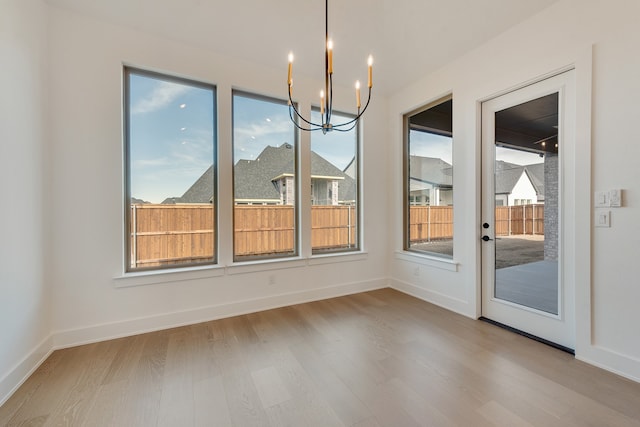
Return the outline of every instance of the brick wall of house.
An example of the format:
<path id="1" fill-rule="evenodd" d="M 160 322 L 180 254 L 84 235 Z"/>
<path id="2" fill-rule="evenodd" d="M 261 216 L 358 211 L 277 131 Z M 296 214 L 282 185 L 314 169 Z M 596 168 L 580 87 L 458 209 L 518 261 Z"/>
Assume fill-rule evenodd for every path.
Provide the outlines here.
<path id="1" fill-rule="evenodd" d="M 545 260 L 558 260 L 558 245 L 559 241 L 558 236 L 559 206 L 559 163 L 557 154 L 547 153 L 544 160 L 544 191 L 545 195 L 544 208 L 544 229 L 545 233 L 544 248 L 544 256 Z"/>

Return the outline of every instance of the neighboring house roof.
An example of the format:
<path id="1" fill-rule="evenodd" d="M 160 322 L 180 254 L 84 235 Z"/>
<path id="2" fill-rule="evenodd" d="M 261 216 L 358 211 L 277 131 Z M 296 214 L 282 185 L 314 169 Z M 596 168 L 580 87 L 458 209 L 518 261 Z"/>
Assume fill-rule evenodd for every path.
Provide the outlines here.
<path id="1" fill-rule="evenodd" d="M 258 156 L 255 160 L 240 159 L 234 167 L 235 199 L 240 200 L 253 200 L 263 202 L 280 202 L 280 193 L 274 184 L 274 180 L 284 176 L 293 176 L 295 172 L 291 151 L 293 147 L 286 143 L 278 147 L 267 146 Z M 354 201 L 356 192 L 355 180 L 312 150 L 311 155 L 311 171 L 313 179 L 339 180 L 339 201 Z M 188 203 L 211 203 L 213 193 L 213 166 L 210 166 L 181 197 L 173 197 L 165 200 L 163 204 Z"/>
<path id="2" fill-rule="evenodd" d="M 180 199 L 180 203 L 212 203 L 214 191 L 213 184 L 214 186 L 213 175 L 213 166 L 212 164 L 200 177 L 184 194 Z"/>
<path id="3" fill-rule="evenodd" d="M 430 190 L 434 186 L 431 184 L 411 178 L 410 179 L 410 192 L 417 192 L 415 191 L 421 192 L 425 190 Z"/>
<path id="4" fill-rule="evenodd" d="M 495 170 L 498 171 L 516 168 L 521 167 L 521 165 L 503 161 L 498 159 L 495 163 Z"/>
<path id="5" fill-rule="evenodd" d="M 544 164 L 541 163 L 522 166 L 502 161 L 496 161 L 495 190 L 495 194 L 511 194 L 515 186 L 523 173 L 526 175 L 540 199 L 544 199 Z"/>
<path id="6" fill-rule="evenodd" d="M 521 177 L 524 172 L 524 166 L 517 166 L 509 169 L 496 170 L 495 179 L 495 194 L 510 194 Z"/>
<path id="7" fill-rule="evenodd" d="M 537 164 L 526 165 L 525 168 L 527 171 L 536 190 L 536 193 L 544 199 L 544 163 L 535 163 Z"/>
<path id="8" fill-rule="evenodd" d="M 452 167 L 450 164 L 439 158 L 416 156 L 411 156 L 409 168 L 410 179 L 416 181 L 425 182 L 437 187 L 452 187 Z"/>
<path id="9" fill-rule="evenodd" d="M 149 202 L 144 200 L 133 197 L 131 197 L 131 204 L 149 204 Z"/>
<path id="10" fill-rule="evenodd" d="M 278 202 L 280 199 L 280 195 L 272 180 L 277 177 L 286 174 L 294 175 L 293 161 L 291 153 L 292 145 L 284 143 L 279 147 L 267 146 L 258 156 L 255 160 L 248 160 L 242 159 L 237 162 L 234 167 L 234 184 L 235 198 L 238 200 L 254 200 Z"/>
<path id="11" fill-rule="evenodd" d="M 354 156 L 347 166 L 343 169 L 343 172 L 352 178 L 355 178 L 355 176 L 357 172 L 356 167 L 355 156 Z"/>

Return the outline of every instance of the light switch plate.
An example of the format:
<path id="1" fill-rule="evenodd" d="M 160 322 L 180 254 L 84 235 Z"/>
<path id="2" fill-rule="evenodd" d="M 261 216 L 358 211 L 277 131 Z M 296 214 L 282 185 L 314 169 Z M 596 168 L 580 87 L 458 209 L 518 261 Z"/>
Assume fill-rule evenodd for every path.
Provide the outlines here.
<path id="1" fill-rule="evenodd" d="M 609 192 L 607 191 L 596 191 L 594 195 L 594 205 L 596 208 L 601 207 L 609 207 L 610 200 L 609 197 Z"/>
<path id="2" fill-rule="evenodd" d="M 596 210 L 595 215 L 595 227 L 610 227 L 610 211 L 606 210 Z"/>
<path id="3" fill-rule="evenodd" d="M 620 189 L 613 189 L 609 191 L 609 205 L 612 207 L 621 207 L 622 205 L 621 201 L 622 197 L 622 190 Z"/>

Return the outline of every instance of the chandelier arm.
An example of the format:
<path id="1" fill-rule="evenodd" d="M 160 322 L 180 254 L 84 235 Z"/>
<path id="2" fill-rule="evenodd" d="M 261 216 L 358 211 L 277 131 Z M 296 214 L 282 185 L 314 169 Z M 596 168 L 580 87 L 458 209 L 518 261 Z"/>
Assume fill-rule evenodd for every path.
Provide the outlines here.
<path id="1" fill-rule="evenodd" d="M 322 128 L 322 125 L 319 125 L 308 120 L 303 117 L 300 113 L 295 106 L 295 102 L 292 100 L 291 96 L 291 92 L 289 89 L 289 98 L 290 116 L 292 121 L 293 121 L 293 117 L 291 114 L 291 108 L 295 112 L 296 116 L 309 125 L 314 127 L 321 128 Z M 299 128 L 304 130 L 304 129 L 299 127 Z M 316 129 L 311 129 L 314 130 Z"/>
<path id="2" fill-rule="evenodd" d="M 333 125 L 333 129 L 336 130 L 340 130 L 340 128 L 351 125 L 356 123 L 364 113 L 366 110 L 370 102 L 371 98 L 371 88 L 369 88 L 368 98 L 366 103 L 363 109 L 360 111 L 358 113 L 352 120 L 339 124 Z M 348 129 L 351 130 L 352 128 Z"/>
<path id="3" fill-rule="evenodd" d="M 357 126 L 358 122 L 357 121 L 353 123 L 352 123 L 350 127 L 346 129 L 345 129 L 340 128 L 348 123 L 338 124 L 340 125 L 334 125 L 332 129 L 333 131 L 342 132 L 348 132 L 352 130 Z"/>
<path id="4" fill-rule="evenodd" d="M 297 113 L 296 114 L 297 116 L 306 122 L 311 126 L 315 126 L 315 128 L 311 128 L 311 127 L 307 128 L 300 126 L 294 118 L 293 115 L 292 108 L 289 108 L 289 113 L 291 122 L 295 125 L 294 126 L 300 130 L 305 131 L 313 131 L 322 130 L 322 127 L 320 127 L 316 124 L 307 121 Z"/>

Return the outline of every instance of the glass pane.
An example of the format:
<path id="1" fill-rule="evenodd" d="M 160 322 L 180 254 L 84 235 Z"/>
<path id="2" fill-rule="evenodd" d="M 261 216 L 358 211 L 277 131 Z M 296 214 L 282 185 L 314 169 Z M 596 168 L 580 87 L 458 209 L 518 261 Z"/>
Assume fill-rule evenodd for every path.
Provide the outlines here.
<path id="1" fill-rule="evenodd" d="M 408 198 L 408 236 L 407 249 L 427 252 L 449 258 L 453 257 L 453 167 L 452 154 L 453 150 L 452 129 L 452 100 L 449 100 L 409 117 L 408 142 L 407 177 L 408 181 L 406 185 Z"/>
<path id="2" fill-rule="evenodd" d="M 496 298 L 553 314 L 558 314 L 558 187 L 559 179 L 558 136 L 558 93 L 496 112 L 495 119 L 496 136 L 495 149 L 495 246 L 496 250 L 495 263 L 496 274 L 495 293 Z"/>
<path id="3" fill-rule="evenodd" d="M 129 208 L 127 213 L 129 236 L 129 269 L 168 267 L 187 264 L 210 263 L 215 261 L 214 204 L 215 173 L 214 146 L 215 88 L 203 84 L 127 69 L 127 143 Z"/>
<path id="4" fill-rule="evenodd" d="M 296 139 L 295 128 L 290 120 L 287 103 L 241 93 L 234 93 L 233 100 L 234 201 L 234 260 L 240 260 L 253 258 L 291 256 L 297 254 L 296 239 Z"/>
<path id="5" fill-rule="evenodd" d="M 354 250 L 358 249 L 358 188 L 357 127 L 348 132 L 333 131 L 326 134 L 319 132 L 311 132 L 311 193 L 312 249 L 314 253 L 343 251 Z M 352 120 L 353 116 L 332 112 L 332 123 L 342 123 Z M 321 122 L 320 112 L 315 109 L 312 113 L 312 121 Z"/>

